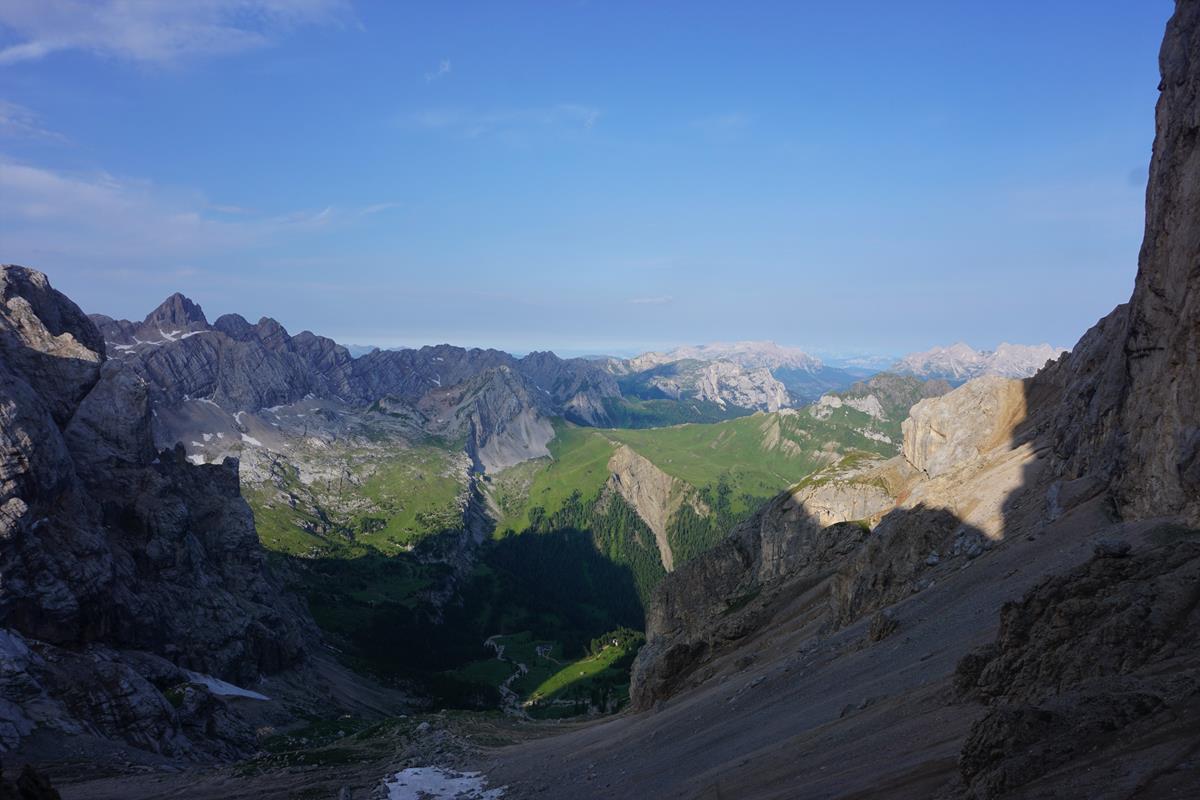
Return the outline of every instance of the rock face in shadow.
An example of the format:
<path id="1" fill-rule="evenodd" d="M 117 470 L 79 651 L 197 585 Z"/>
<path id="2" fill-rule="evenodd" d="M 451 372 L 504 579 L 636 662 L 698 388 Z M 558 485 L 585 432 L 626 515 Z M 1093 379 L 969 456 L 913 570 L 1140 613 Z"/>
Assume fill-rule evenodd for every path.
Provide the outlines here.
<path id="1" fill-rule="evenodd" d="M 96 732 L 160 752 L 190 752 L 200 744 L 188 738 L 184 711 L 165 700 L 162 691 L 188 682 L 185 668 L 244 685 L 302 660 L 310 623 L 302 606 L 285 595 L 267 567 L 248 507 L 240 496 L 236 461 L 198 468 L 187 462 L 181 449 L 156 453 L 151 436 L 150 390 L 143 378 L 122 363 L 105 362 L 103 340 L 94 324 L 37 272 L 16 266 L 0 268 L 0 565 L 0 619 L 5 643 L 0 661 L 0 746 L 12 747 L 38 726 L 65 734 Z M 195 313 L 180 301 L 161 315 L 163 326 Z"/>
<path id="2" fill-rule="evenodd" d="M 61 800 L 61 796 L 53 787 L 48 779 L 27 763 L 13 781 L 0 775 L 0 800 Z"/>
<path id="3" fill-rule="evenodd" d="M 1127 514 L 1144 517 L 1179 512 L 1195 523 L 1200 521 L 1200 382 L 1200 285 L 1195 268 L 1200 247 L 1200 54 L 1200 6 L 1190 0 L 1181 0 L 1167 29 L 1160 56 L 1162 79 L 1156 113 L 1156 132 L 1146 200 L 1147 218 L 1134 292 L 1128 305 L 1117 309 L 1084 338 L 1079 351 L 1059 360 L 1050 377 L 1063 388 L 1063 407 L 1054 424 L 1056 448 L 1066 473 L 1073 476 L 1100 471 L 1112 479 L 1118 505 Z"/>
<path id="4" fill-rule="evenodd" d="M 740 525 L 725 540 L 668 575 L 656 589 L 647 612 L 646 629 L 647 641 L 634 663 L 630 698 L 635 708 L 646 709 L 678 692 L 698 665 L 765 625 L 779 595 L 803 590 L 824 580 L 858 548 L 869 532 L 865 526 L 854 522 L 821 527 L 790 494 L 783 494 Z"/>
<path id="5" fill-rule="evenodd" d="M 1192 727 L 1200 702 L 1200 545 L 1194 534 L 1178 534 L 1182 540 L 1128 555 L 1125 548 L 1099 548 L 1095 559 L 1065 575 L 1048 579 L 1002 611 L 997 641 L 963 659 L 955 676 L 959 692 L 988 704 L 987 713 L 973 725 L 963 747 L 960 768 L 971 797 L 1000 798 L 1043 778 L 1061 765 L 1083 757 L 1117 763 L 1125 770 L 1136 770 L 1137 753 Z"/>
<path id="6" fill-rule="evenodd" d="M 835 625 L 844 626 L 872 612 L 882 609 L 926 588 L 933 582 L 925 575 L 943 559 L 962 555 L 970 558 L 982 553 L 987 540 L 945 509 L 932 509 L 919 506 L 913 509 L 898 509 L 888 514 L 846 561 L 832 582 L 830 589 L 831 618 Z"/>

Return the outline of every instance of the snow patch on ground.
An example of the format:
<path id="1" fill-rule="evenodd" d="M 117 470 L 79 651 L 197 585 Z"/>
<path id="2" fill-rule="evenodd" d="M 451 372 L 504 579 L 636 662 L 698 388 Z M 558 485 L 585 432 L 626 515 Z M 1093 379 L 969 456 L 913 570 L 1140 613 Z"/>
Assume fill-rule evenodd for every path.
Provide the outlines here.
<path id="1" fill-rule="evenodd" d="M 206 457 L 202 454 L 194 454 L 187 457 L 188 461 L 195 465 L 204 465 L 206 462 Z"/>
<path id="2" fill-rule="evenodd" d="M 242 688 L 209 675 L 186 670 L 190 682 L 204 686 L 214 695 L 223 696 L 242 697 L 250 699 L 265 701 L 271 699 L 263 694 Z"/>
<path id="3" fill-rule="evenodd" d="M 261 441 L 244 433 L 241 436 L 241 440 L 246 443 L 255 446 L 262 447 L 263 445 Z"/>
<path id="4" fill-rule="evenodd" d="M 385 784 L 388 791 L 388 800 L 498 800 L 504 796 L 504 788 L 486 789 L 486 780 L 477 772 L 462 773 L 434 767 L 419 767 L 402 770 Z"/>
<path id="5" fill-rule="evenodd" d="M 213 437 L 213 433 L 203 433 L 202 435 L 203 441 L 207 443 L 211 441 Z"/>

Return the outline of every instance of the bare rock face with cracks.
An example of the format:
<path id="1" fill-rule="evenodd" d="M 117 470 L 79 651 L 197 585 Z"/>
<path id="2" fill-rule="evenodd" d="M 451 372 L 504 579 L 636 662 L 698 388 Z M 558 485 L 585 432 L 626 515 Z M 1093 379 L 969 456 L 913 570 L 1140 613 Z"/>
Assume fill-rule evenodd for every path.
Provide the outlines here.
<path id="1" fill-rule="evenodd" d="M 93 322 L 36 271 L 10 266 L 0 268 L 0 534 L 4 543 L 0 563 L 0 744 L 11 750 L 36 729 L 67 735 L 96 734 L 162 753 L 238 752 L 253 739 L 228 716 L 217 696 L 192 676 L 244 686 L 303 662 L 310 625 L 306 611 L 282 591 L 259 546 L 249 508 L 240 497 L 236 461 L 201 467 L 188 463 L 179 450 L 156 451 L 152 436 L 148 386 L 141 376 L 121 363 L 106 359 L 104 340 Z M 171 692 L 188 701 L 171 703 Z"/>

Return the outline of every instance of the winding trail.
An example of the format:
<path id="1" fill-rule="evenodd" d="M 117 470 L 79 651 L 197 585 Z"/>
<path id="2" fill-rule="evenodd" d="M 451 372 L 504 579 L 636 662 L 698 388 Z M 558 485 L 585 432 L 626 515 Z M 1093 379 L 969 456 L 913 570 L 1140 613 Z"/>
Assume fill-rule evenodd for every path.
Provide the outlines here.
<path id="1" fill-rule="evenodd" d="M 498 689 L 501 695 L 504 713 L 511 715 L 528 718 L 528 714 L 523 708 L 520 697 L 516 692 L 512 690 L 511 685 L 515 680 L 527 674 L 529 670 L 527 665 L 513 660 L 505 656 L 505 645 L 498 641 L 502 634 L 496 634 L 484 640 L 484 646 L 496 651 L 496 659 L 514 666 L 514 672 L 499 685 Z"/>

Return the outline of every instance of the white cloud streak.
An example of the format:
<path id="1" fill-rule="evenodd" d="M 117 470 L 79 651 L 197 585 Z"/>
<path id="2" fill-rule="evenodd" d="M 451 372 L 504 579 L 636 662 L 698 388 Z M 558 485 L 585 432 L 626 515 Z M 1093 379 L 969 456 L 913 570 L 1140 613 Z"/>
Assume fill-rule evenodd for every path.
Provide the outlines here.
<path id="1" fill-rule="evenodd" d="M 347 0 L 37 0 L 0 2 L 0 66 L 39 59 L 57 52 L 78 50 L 109 58 L 160 64 L 189 58 L 226 55 L 266 46 L 298 26 L 342 24 L 351 17 Z"/>
<path id="2" fill-rule="evenodd" d="M 663 295 L 661 296 L 635 297 L 628 300 L 629 304 L 636 305 L 648 305 L 659 306 L 666 305 L 672 302 L 674 298 L 670 295 Z"/>
<path id="3" fill-rule="evenodd" d="M 48 129 L 43 126 L 39 117 L 35 112 L 23 106 L 0 99 L 0 136 L 16 138 L 49 140 L 59 142 L 67 142 L 66 137 L 59 133 Z"/>
<path id="4" fill-rule="evenodd" d="M 199 192 L 166 188 L 148 181 L 115 176 L 105 172 L 69 173 L 18 162 L 0 155 L 0 249 L 11 257 L 50 252 L 98 259 L 186 259 L 212 253 L 232 253 L 297 235 L 317 233 L 384 210 L 393 204 L 380 204 L 358 208 L 327 207 L 317 210 L 265 215 L 235 206 L 210 203 Z"/>
<path id="5" fill-rule="evenodd" d="M 404 127 L 443 131 L 466 138 L 480 138 L 493 135 L 501 135 L 537 129 L 550 129 L 557 128 L 590 130 L 598 123 L 602 112 L 597 108 L 580 104 L 560 104 L 541 108 L 509 109 L 482 111 L 448 108 L 428 109 L 404 115 L 399 118 L 399 123 Z"/>
<path id="6" fill-rule="evenodd" d="M 432 83 L 452 73 L 452 66 L 451 61 L 447 59 L 443 59 L 435 70 L 430 72 L 425 73 L 425 82 Z"/>

